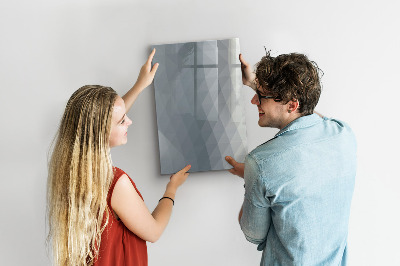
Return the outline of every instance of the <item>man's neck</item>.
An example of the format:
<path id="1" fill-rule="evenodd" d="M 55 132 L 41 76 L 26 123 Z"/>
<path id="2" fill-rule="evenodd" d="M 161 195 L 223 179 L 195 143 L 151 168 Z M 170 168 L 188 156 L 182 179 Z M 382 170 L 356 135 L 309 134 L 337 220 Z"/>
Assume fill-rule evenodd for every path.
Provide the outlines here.
<path id="1" fill-rule="evenodd" d="M 294 113 L 289 115 L 286 119 L 282 121 L 281 126 L 280 125 L 279 130 L 283 129 L 284 128 L 289 124 L 300 117 L 304 116 L 299 113 Z"/>

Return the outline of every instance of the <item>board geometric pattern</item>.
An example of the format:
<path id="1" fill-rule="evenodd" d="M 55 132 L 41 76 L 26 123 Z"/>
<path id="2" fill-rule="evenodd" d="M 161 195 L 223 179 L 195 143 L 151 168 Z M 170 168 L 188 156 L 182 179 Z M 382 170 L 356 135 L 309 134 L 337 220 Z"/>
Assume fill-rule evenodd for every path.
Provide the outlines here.
<path id="1" fill-rule="evenodd" d="M 223 159 L 228 155 L 233 157 L 238 161 L 243 161 L 247 153 L 247 142 L 245 118 L 241 95 L 242 88 L 239 56 L 239 38 L 232 39 L 158 45 L 152 46 L 157 49 L 153 61 L 160 64 L 154 80 L 158 134 L 161 169 L 161 174 L 170 174 L 178 171 L 188 164 L 192 165 L 189 172 L 193 172 L 228 169 L 233 168 Z"/>

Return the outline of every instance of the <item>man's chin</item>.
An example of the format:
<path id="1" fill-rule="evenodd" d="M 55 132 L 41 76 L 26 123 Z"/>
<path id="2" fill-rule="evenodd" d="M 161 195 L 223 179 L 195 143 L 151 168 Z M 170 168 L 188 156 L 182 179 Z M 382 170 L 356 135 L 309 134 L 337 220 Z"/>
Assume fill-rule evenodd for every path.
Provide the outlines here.
<path id="1" fill-rule="evenodd" d="M 269 123 L 267 122 L 269 121 L 264 121 L 261 119 L 258 120 L 258 125 L 261 127 L 269 127 L 273 128 L 276 126 L 274 126 Z"/>

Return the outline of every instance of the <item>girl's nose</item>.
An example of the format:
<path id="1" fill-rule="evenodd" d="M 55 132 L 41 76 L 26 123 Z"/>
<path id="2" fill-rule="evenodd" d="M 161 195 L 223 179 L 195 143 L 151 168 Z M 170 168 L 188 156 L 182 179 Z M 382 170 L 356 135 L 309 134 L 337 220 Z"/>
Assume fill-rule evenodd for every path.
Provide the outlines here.
<path id="1" fill-rule="evenodd" d="M 128 119 L 130 118 L 126 116 L 127 121 L 127 125 L 130 126 L 132 124 L 132 120 L 130 119 Z"/>

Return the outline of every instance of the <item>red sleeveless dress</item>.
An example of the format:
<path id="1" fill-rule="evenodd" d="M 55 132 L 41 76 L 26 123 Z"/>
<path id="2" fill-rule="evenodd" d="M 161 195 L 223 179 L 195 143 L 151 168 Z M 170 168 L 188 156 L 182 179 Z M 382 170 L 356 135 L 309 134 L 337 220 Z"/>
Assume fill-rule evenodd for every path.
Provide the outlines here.
<path id="1" fill-rule="evenodd" d="M 97 260 L 95 260 L 94 265 L 97 266 L 109 265 L 116 266 L 124 265 L 131 266 L 148 266 L 147 246 L 145 241 L 133 233 L 124 225 L 122 221 L 116 219 L 112 212 L 111 203 L 111 197 L 116 183 L 122 175 L 127 173 L 117 167 L 113 167 L 114 171 L 114 178 L 110 187 L 107 198 L 107 202 L 109 210 L 109 222 L 102 234 L 102 236 L 99 251 L 99 256 Z M 135 183 L 129 178 L 138 194 L 143 199 L 141 194 L 136 187 Z"/>

